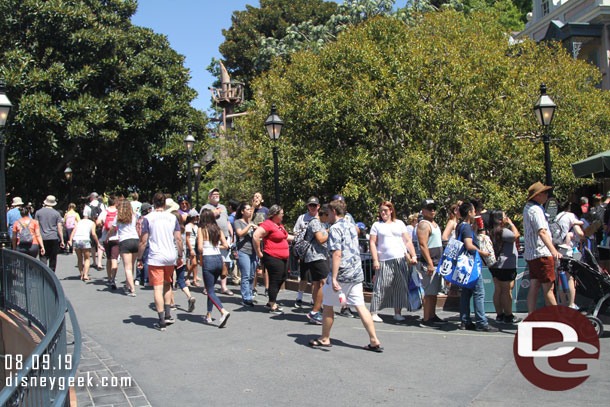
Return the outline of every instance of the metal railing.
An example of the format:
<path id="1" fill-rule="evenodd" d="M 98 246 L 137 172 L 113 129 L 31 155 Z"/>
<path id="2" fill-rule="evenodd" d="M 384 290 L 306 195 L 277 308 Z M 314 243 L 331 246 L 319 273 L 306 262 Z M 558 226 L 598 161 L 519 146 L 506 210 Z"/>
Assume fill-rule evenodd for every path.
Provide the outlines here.
<path id="1" fill-rule="evenodd" d="M 73 308 L 66 298 L 59 281 L 53 272 L 41 262 L 33 258 L 11 250 L 1 249 L 2 286 L 0 293 L 0 305 L 4 311 L 11 310 L 18 313 L 31 326 L 39 330 L 45 336 L 30 355 L 17 355 L 9 354 L 3 355 L 7 385 L 0 393 L 0 406 L 70 406 L 69 387 L 73 382 L 81 353 L 81 332 Z M 68 313 L 73 337 L 72 343 L 67 341 L 67 317 Z M 68 352 L 68 346 L 73 347 L 72 352 Z"/>

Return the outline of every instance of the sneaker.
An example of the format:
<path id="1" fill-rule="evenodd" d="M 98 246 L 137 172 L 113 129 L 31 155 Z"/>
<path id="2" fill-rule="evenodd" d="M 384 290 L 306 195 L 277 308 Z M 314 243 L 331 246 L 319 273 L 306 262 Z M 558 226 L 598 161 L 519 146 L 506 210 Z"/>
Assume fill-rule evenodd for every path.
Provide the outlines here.
<path id="1" fill-rule="evenodd" d="M 569 307 L 575 310 L 579 310 L 579 306 L 578 306 L 575 304 L 571 305 Z"/>
<path id="2" fill-rule="evenodd" d="M 165 322 L 166 325 L 170 325 L 175 323 L 175 319 L 174 318 L 170 316 L 169 318 L 165 318 L 164 322 Z"/>
<path id="3" fill-rule="evenodd" d="M 496 318 L 496 322 L 502 322 L 504 321 L 506 316 L 503 314 L 497 314 Z"/>
<path id="4" fill-rule="evenodd" d="M 307 318 L 308 317 L 310 323 L 313 324 L 318 325 L 322 325 L 322 314 L 319 312 L 315 313 L 312 311 L 307 314 Z"/>
<path id="5" fill-rule="evenodd" d="M 431 321 L 438 325 L 446 324 L 449 322 L 443 319 L 442 319 L 435 314 L 433 318 L 431 318 Z"/>
<path id="6" fill-rule="evenodd" d="M 509 315 L 511 316 L 504 316 L 504 320 L 502 322 L 509 324 L 516 324 L 522 321 L 522 318 L 520 318 L 514 315 Z"/>
<path id="7" fill-rule="evenodd" d="M 419 325 L 420 327 L 425 328 L 436 328 L 437 326 L 437 324 L 431 319 L 430 319 L 426 321 L 422 320 Z"/>
<path id="8" fill-rule="evenodd" d="M 155 322 L 153 325 L 154 328 L 160 331 L 165 331 L 166 329 L 166 325 L 164 324 L 160 324 L 159 322 Z"/>
<path id="9" fill-rule="evenodd" d="M 132 293 L 132 291 L 128 291 L 126 294 L 127 296 L 132 297 L 136 297 L 137 295 L 134 290 Z"/>
<path id="10" fill-rule="evenodd" d="M 270 307 L 268 312 L 271 314 L 281 315 L 285 313 L 284 312 L 283 309 L 279 306 L 275 306 L 277 307 L 275 309 L 271 308 Z"/>
<path id="11" fill-rule="evenodd" d="M 355 318 L 355 317 L 349 308 L 343 308 L 339 313 L 340 316 L 351 318 Z"/>
<path id="12" fill-rule="evenodd" d="M 188 308 L 187 312 L 193 312 L 194 308 L 195 310 L 195 306 L 196 298 L 194 297 L 190 297 L 188 301 Z"/>
<path id="13" fill-rule="evenodd" d="M 475 324 L 471 322 L 467 323 L 462 322 L 459 327 L 460 330 L 475 330 L 476 328 Z"/>
<path id="14" fill-rule="evenodd" d="M 219 326 L 217 327 L 221 328 L 225 327 L 228 320 L 230 316 L 230 312 L 226 312 L 226 313 L 222 315 L 219 322 Z"/>
<path id="15" fill-rule="evenodd" d="M 255 304 L 254 303 L 252 300 L 243 300 L 242 303 L 243 306 L 254 307 Z"/>
<path id="16" fill-rule="evenodd" d="M 262 294 L 266 297 L 268 297 L 268 289 L 265 289 L 264 294 Z"/>
<path id="17" fill-rule="evenodd" d="M 208 324 L 212 324 L 214 320 L 212 317 L 209 317 L 203 316 L 204 323 Z"/>
<path id="18" fill-rule="evenodd" d="M 112 290 L 116 290 L 117 288 L 117 286 L 115 280 L 111 280 L 110 283 L 110 287 Z"/>
<path id="19" fill-rule="evenodd" d="M 476 331 L 485 332 L 498 332 L 499 330 L 498 328 L 490 326 L 491 325 L 486 325 L 482 327 L 476 327 Z"/>
<path id="20" fill-rule="evenodd" d="M 170 307 L 171 310 L 175 311 L 177 310 L 177 306 L 176 304 L 172 304 Z"/>
<path id="21" fill-rule="evenodd" d="M 373 314 L 372 316 L 372 320 L 375 322 L 383 322 L 383 318 L 382 320 L 377 314 Z M 350 313 L 351 315 L 351 310 Z"/>
<path id="22" fill-rule="evenodd" d="M 137 286 L 141 285 L 140 284 L 140 281 L 139 280 L 135 280 L 134 284 Z"/>
<path id="23" fill-rule="evenodd" d="M 255 288 L 252 292 L 253 297 L 257 297 L 258 293 L 256 289 Z"/>
<path id="24" fill-rule="evenodd" d="M 393 317 L 394 320 L 397 321 L 405 321 L 406 318 L 403 316 L 399 314 L 395 314 Z"/>
<path id="25" fill-rule="evenodd" d="M 296 300 L 295 304 L 295 308 L 301 308 L 303 307 L 303 303 L 302 299 L 297 299 L 299 300 Z"/>

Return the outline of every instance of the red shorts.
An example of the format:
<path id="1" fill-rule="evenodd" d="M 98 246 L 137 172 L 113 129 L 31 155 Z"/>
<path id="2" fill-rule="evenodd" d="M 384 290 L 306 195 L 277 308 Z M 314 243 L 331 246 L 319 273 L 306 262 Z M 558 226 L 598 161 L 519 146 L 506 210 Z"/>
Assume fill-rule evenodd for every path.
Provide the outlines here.
<path id="1" fill-rule="evenodd" d="M 530 280 L 533 279 L 539 280 L 540 282 L 545 283 L 554 282 L 556 278 L 555 275 L 555 268 L 554 261 L 553 257 L 542 257 L 527 261 L 529 268 Z"/>
<path id="2" fill-rule="evenodd" d="M 149 281 L 152 286 L 160 286 L 165 284 L 170 284 L 174 270 L 174 266 L 157 266 L 149 265 Z"/>

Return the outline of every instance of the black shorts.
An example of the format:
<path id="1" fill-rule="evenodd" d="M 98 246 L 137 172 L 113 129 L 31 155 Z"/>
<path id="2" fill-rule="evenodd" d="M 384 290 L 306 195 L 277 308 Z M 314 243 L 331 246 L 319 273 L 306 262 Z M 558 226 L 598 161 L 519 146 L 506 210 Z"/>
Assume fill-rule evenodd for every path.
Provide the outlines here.
<path id="1" fill-rule="evenodd" d="M 139 244 L 139 239 L 126 239 L 126 240 L 119 242 L 119 251 L 121 254 L 128 253 L 132 253 L 134 254 L 138 252 Z"/>
<path id="2" fill-rule="evenodd" d="M 489 269 L 493 277 L 500 281 L 507 282 L 509 282 L 515 280 L 516 276 L 516 268 L 510 269 L 505 269 L 491 268 Z"/>
<path id="3" fill-rule="evenodd" d="M 309 272 L 311 277 L 311 281 L 315 282 L 316 281 L 320 281 L 325 280 L 329 273 L 329 265 L 327 260 L 320 260 L 307 263 L 301 263 L 301 278 L 303 278 L 303 274 Z"/>
<path id="4" fill-rule="evenodd" d="M 107 243 L 109 244 L 104 244 L 104 248 L 106 252 L 107 259 L 116 260 L 118 259 L 119 255 L 119 244 L 118 240 L 111 240 Z"/>

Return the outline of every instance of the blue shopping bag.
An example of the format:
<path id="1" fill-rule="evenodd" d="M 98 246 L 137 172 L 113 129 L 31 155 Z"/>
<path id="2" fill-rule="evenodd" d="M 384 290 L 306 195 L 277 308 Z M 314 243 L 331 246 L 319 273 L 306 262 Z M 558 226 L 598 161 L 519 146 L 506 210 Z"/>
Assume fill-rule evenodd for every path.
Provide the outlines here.
<path id="1" fill-rule="evenodd" d="M 408 295 L 408 299 L 410 307 L 409 311 L 414 311 L 419 309 L 423 306 L 423 302 L 424 290 L 422 286 L 421 281 L 419 274 L 415 269 L 415 267 L 409 267 Z"/>
<path id="2" fill-rule="evenodd" d="M 458 239 L 451 238 L 446 247 L 439 263 L 437 267 L 436 272 L 451 283 L 461 287 L 470 288 L 474 287 L 478 279 L 481 275 L 482 263 L 479 253 L 475 250 L 474 254 L 470 254 L 465 248 L 461 238 L 461 230 Z"/>

